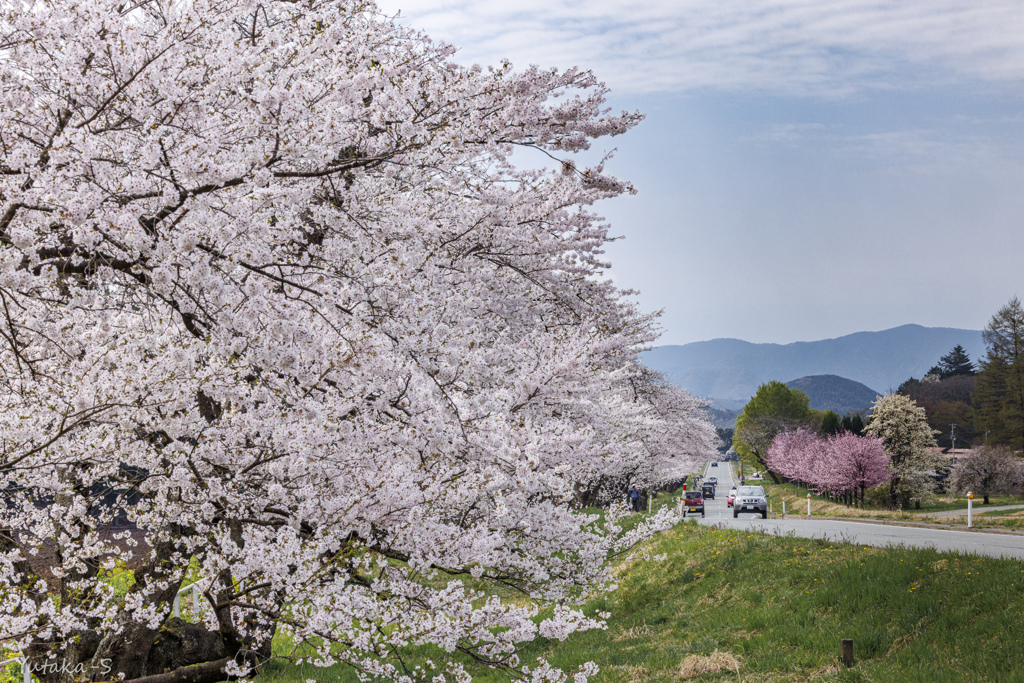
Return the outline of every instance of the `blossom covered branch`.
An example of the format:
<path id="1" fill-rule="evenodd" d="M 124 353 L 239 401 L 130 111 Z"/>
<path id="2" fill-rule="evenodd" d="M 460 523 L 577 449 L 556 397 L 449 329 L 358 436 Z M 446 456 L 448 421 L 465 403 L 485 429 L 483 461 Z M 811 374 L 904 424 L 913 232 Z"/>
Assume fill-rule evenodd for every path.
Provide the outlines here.
<path id="1" fill-rule="evenodd" d="M 105 659 L 123 679 L 217 681 L 267 658 L 275 631 L 314 648 L 318 664 L 347 663 L 368 675 L 399 680 L 468 679 L 454 658 L 432 670 L 408 668 L 396 652 L 428 642 L 518 675 L 558 679 L 546 664 L 523 666 L 516 653 L 537 635 L 561 638 L 602 623 L 579 612 L 580 601 L 609 584 L 607 557 L 674 520 L 665 512 L 624 538 L 615 516 L 582 515 L 572 504 L 579 491 L 624 473 L 654 482 L 704 456 L 714 437 L 694 400 L 642 374 L 636 354 L 655 338 L 653 324 L 602 276 L 607 227 L 587 207 L 632 189 L 597 166 L 577 169 L 570 157 L 598 137 L 626 132 L 642 117 L 605 111 L 603 86 L 584 71 L 461 68 L 448 61 L 452 50 L 384 19 L 371 3 L 352 0 L 53 1 L 0 4 L 0 490 L 0 635 L 38 662 L 57 655 L 76 665 Z M 188 626 L 169 616 L 191 564 L 205 580 L 206 621 Z M 555 169 L 517 169 L 510 159 L 523 146 L 566 160 Z M 116 597 L 107 577 L 125 563 L 135 572 L 126 596 Z M 531 599 L 511 604 L 482 593 L 489 582 L 512 588 Z M 41 675 L 48 683 L 71 679 L 59 673 Z"/>

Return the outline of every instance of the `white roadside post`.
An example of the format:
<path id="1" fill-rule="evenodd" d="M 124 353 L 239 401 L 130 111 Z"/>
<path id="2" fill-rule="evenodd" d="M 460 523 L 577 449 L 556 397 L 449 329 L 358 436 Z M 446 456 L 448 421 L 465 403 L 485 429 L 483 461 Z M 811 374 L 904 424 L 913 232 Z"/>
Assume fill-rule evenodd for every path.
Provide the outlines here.
<path id="1" fill-rule="evenodd" d="M 181 619 L 181 600 L 182 594 L 188 591 L 192 593 L 193 618 L 198 615 L 200 606 L 199 584 L 201 583 L 202 578 L 179 590 L 174 599 L 173 604 L 173 616 Z"/>
<path id="2" fill-rule="evenodd" d="M 786 512 L 786 507 L 785 498 L 783 498 L 782 501 L 782 514 L 783 518 L 785 518 Z"/>
<path id="3" fill-rule="evenodd" d="M 30 665 L 27 656 L 21 656 L 19 657 L 13 658 L 0 662 L 0 667 L 3 667 L 10 663 L 17 662 L 20 664 L 22 671 L 22 675 L 23 683 L 32 683 L 32 679 Z"/>
<path id="4" fill-rule="evenodd" d="M 972 516 L 973 508 L 973 492 L 968 492 L 968 503 L 967 526 L 968 528 L 972 528 L 973 524 Z"/>
<path id="5" fill-rule="evenodd" d="M 809 492 L 807 495 L 807 514 L 809 518 L 811 515 L 811 495 Z"/>

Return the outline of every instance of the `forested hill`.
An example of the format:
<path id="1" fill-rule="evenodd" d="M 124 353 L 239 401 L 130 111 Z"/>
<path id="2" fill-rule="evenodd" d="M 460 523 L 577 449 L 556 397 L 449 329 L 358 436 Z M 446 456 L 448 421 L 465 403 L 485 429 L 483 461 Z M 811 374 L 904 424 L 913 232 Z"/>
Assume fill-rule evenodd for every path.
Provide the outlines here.
<path id="1" fill-rule="evenodd" d="M 879 393 L 858 382 L 834 375 L 818 375 L 800 378 L 786 383 L 791 388 L 800 390 L 808 395 L 810 407 L 817 410 L 831 410 L 841 415 L 864 411 L 872 406 Z"/>
<path id="2" fill-rule="evenodd" d="M 957 344 L 963 345 L 973 361 L 984 355 L 984 345 L 980 331 L 945 328 L 928 328 L 917 325 L 904 326 L 877 332 L 861 332 L 833 339 L 785 344 L 757 344 L 735 339 L 717 339 L 678 346 L 659 346 L 643 354 L 647 366 L 665 373 L 672 382 L 697 395 L 746 402 L 761 383 L 773 380 L 784 381 L 815 375 L 835 375 L 856 381 L 880 392 L 894 390 L 909 377 L 920 377 Z"/>

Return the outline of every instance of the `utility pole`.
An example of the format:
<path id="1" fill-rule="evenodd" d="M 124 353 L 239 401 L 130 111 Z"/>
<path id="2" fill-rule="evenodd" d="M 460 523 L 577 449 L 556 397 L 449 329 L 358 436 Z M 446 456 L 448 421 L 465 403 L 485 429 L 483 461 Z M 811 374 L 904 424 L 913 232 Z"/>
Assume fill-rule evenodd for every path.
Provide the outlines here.
<path id="1" fill-rule="evenodd" d="M 951 422 L 951 430 L 952 452 L 952 461 L 954 465 L 956 464 L 955 445 L 955 430 L 956 424 Z"/>

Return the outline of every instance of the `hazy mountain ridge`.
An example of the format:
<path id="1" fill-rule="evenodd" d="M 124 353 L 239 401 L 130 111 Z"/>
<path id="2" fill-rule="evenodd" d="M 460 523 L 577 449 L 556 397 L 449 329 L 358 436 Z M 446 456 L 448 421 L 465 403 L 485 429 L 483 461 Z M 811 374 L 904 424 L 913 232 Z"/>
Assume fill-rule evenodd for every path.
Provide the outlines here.
<path id="1" fill-rule="evenodd" d="M 816 375 L 833 375 L 858 382 L 879 392 L 893 390 L 909 377 L 920 377 L 957 344 L 962 345 L 975 362 L 984 355 L 985 348 L 980 331 L 949 328 L 928 328 L 918 325 L 905 325 L 880 332 L 860 332 L 833 339 L 785 344 L 757 344 L 735 339 L 717 339 L 678 346 L 660 346 L 644 353 L 642 359 L 645 364 L 664 373 L 674 383 L 699 396 L 746 401 L 762 383 L 773 380 L 786 381 Z"/>
<path id="2" fill-rule="evenodd" d="M 790 388 L 801 390 L 808 395 L 810 408 L 823 411 L 831 410 L 841 415 L 868 410 L 873 404 L 879 393 L 861 383 L 834 375 L 820 375 L 800 378 L 786 383 Z"/>

